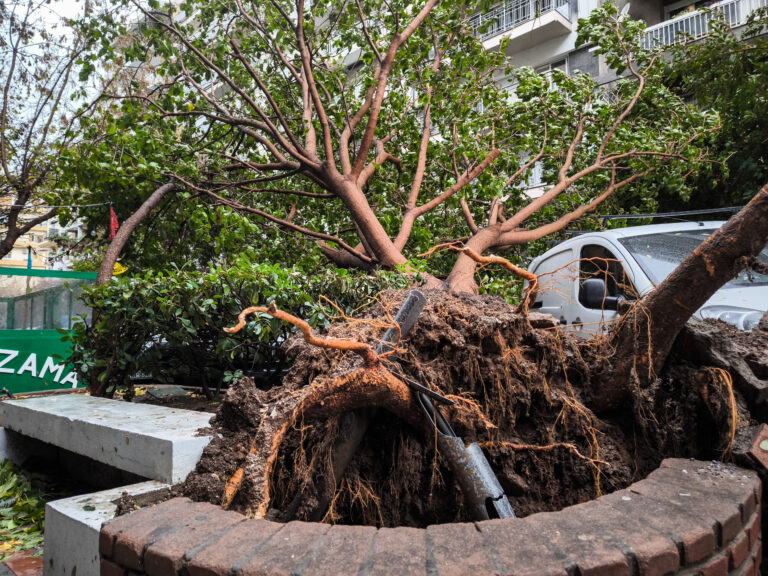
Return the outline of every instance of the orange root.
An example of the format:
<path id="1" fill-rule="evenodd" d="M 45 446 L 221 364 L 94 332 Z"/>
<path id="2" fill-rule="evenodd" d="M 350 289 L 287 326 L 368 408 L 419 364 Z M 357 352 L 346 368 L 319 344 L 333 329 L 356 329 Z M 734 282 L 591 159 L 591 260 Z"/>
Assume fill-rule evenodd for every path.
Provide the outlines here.
<path id="1" fill-rule="evenodd" d="M 271 503 L 271 479 L 284 438 L 300 419 L 321 419 L 337 416 L 341 413 L 368 407 L 381 407 L 403 419 L 415 428 L 424 427 L 424 421 L 408 386 L 382 367 L 362 368 L 328 382 L 317 383 L 299 391 L 299 396 L 294 392 L 283 397 L 279 402 L 272 404 L 269 414 L 264 414 L 259 429 L 252 441 L 247 462 L 227 481 L 221 504 L 225 509 L 229 507 L 247 478 L 251 484 L 255 507 L 247 513 L 263 519 Z"/>
<path id="2" fill-rule="evenodd" d="M 581 459 L 586 461 L 594 466 L 601 464 L 606 464 L 605 462 L 585 456 L 579 452 L 576 446 L 571 443 L 556 443 L 544 446 L 528 444 L 522 444 L 501 441 L 497 442 L 488 442 L 478 443 L 481 448 L 503 447 L 518 451 L 522 451 L 545 452 L 560 448 L 564 448 L 569 450 Z"/>
<path id="3" fill-rule="evenodd" d="M 224 494 L 221 505 L 225 510 L 229 508 L 236 495 L 239 491 L 243 481 L 244 475 L 244 469 L 240 466 L 226 484 Z"/>
<path id="4" fill-rule="evenodd" d="M 515 265 L 503 257 L 495 256 L 483 256 L 472 249 L 467 247 L 457 249 L 465 254 L 478 263 L 483 264 L 497 264 L 501 265 L 514 274 L 527 280 L 529 284 L 525 294 L 523 296 L 519 305 L 515 311 L 519 313 L 527 314 L 536 297 L 538 290 L 538 277 L 534 274 L 526 270 Z"/>
<path id="5" fill-rule="evenodd" d="M 238 322 L 234 327 L 224 328 L 225 332 L 232 334 L 239 332 L 245 325 L 247 316 L 254 313 L 265 313 L 298 327 L 301 331 L 306 342 L 315 346 L 355 352 L 362 357 L 366 367 L 372 367 L 378 364 L 378 357 L 373 349 L 368 344 L 346 339 L 323 338 L 313 334 L 310 325 L 304 320 L 284 311 L 278 309 L 273 301 L 268 307 L 258 306 L 247 307 L 238 315 Z"/>
<path id="6" fill-rule="evenodd" d="M 539 283 L 537 275 L 530 272 L 513 264 L 505 258 L 497 256 L 483 256 L 471 248 L 464 246 L 458 246 L 459 242 L 449 242 L 436 245 L 426 252 L 418 255 L 422 257 L 427 257 L 436 252 L 446 249 L 462 252 L 479 264 L 497 264 L 501 265 L 511 272 L 518 276 L 523 278 L 529 282 L 526 292 L 523 296 L 519 305 L 516 309 L 517 313 L 527 314 L 538 293 Z"/>

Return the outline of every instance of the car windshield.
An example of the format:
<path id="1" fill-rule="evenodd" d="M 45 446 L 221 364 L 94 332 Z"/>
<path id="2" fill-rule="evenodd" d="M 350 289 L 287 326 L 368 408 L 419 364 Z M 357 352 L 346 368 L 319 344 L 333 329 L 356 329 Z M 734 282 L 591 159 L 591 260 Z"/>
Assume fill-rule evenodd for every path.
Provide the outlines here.
<path id="1" fill-rule="evenodd" d="M 680 263 L 691 252 L 710 235 L 716 230 L 712 229 L 694 229 L 696 230 L 676 231 L 621 238 L 619 240 L 630 252 L 653 283 L 657 285 L 667 277 Z M 759 273 L 753 270 L 746 269 L 741 271 L 737 277 L 726 284 L 725 288 L 742 287 L 761 284 L 768 284 L 768 275 Z M 768 265 L 768 248 L 762 251 L 758 257 L 761 262 Z"/>

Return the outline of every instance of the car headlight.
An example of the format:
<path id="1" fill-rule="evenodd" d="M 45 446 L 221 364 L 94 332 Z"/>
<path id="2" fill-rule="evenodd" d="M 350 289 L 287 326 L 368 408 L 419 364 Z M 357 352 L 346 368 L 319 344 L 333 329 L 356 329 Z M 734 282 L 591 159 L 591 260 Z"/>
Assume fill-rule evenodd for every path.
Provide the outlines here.
<path id="1" fill-rule="evenodd" d="M 742 330 L 748 331 L 756 327 L 763 315 L 763 312 L 755 310 L 731 307 L 723 306 L 711 306 L 699 310 L 703 319 L 717 319 L 732 325 Z"/>

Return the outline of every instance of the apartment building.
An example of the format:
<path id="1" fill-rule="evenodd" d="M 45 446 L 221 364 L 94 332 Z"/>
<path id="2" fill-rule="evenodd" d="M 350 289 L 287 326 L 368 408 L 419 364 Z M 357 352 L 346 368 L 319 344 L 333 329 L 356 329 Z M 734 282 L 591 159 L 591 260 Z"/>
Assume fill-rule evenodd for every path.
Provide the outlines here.
<path id="1" fill-rule="evenodd" d="M 594 54 L 593 46 L 576 47 L 577 27 L 578 19 L 587 17 L 590 12 L 602 4 L 602 0 L 504 0 L 488 12 L 474 15 L 470 22 L 488 50 L 497 50 L 503 40 L 508 40 L 506 49 L 515 66 L 531 66 L 543 74 L 558 68 L 568 73 L 578 70 L 592 75 L 598 82 L 611 80 L 610 72 L 604 62 Z M 719 1 L 697 0 L 617 0 L 618 9 L 633 18 L 643 20 L 647 26 L 645 41 L 647 46 L 668 46 L 686 37 L 701 38 L 707 35 L 711 13 L 703 8 L 721 12 L 732 27 L 744 25 L 749 14 L 758 8 L 768 6 L 768 0 L 723 0 Z"/>
<path id="2" fill-rule="evenodd" d="M 566 73 L 581 72 L 590 74 L 599 84 L 612 82 L 617 78 L 601 56 L 595 54 L 594 46 L 576 47 L 578 19 L 585 18 L 605 0 L 503 0 L 490 11 L 474 15 L 469 22 L 487 50 L 499 50 L 503 41 L 507 41 L 505 50 L 516 67 L 529 66 L 546 75 L 557 69 Z M 701 39 L 708 34 L 710 21 L 714 12 L 720 13 L 733 28 L 745 25 L 749 15 L 757 9 L 768 6 L 768 0 L 616 0 L 617 9 L 635 19 L 643 20 L 647 26 L 644 40 L 646 47 L 669 46 L 684 39 Z M 543 191 L 541 165 L 535 165 L 524 187 L 528 195 L 534 197 Z M 498 77 L 498 84 L 513 93 L 515 86 L 510 78 Z"/>
<path id="3" fill-rule="evenodd" d="M 71 263 L 66 253 L 62 251 L 60 246 L 54 239 L 64 237 L 73 240 L 80 240 L 84 234 L 83 225 L 79 220 L 65 227 L 60 226 L 57 218 L 53 218 L 34 227 L 18 238 L 11 251 L 0 260 L 0 267 L 17 268 L 48 269 L 71 270 Z M 47 207 L 42 205 L 34 209 L 26 210 L 22 213 L 22 219 L 30 219 L 48 211 Z M 4 221 L 5 214 L 0 213 L 0 238 L 5 234 Z M 7 197 L 4 202 L 11 203 Z"/>

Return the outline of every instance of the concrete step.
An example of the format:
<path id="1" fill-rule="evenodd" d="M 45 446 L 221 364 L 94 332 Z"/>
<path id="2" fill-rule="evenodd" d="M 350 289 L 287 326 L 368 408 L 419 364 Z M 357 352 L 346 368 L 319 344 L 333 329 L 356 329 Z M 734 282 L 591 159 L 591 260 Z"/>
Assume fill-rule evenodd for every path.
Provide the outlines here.
<path id="1" fill-rule="evenodd" d="M 47 576 L 96 576 L 100 575 L 99 534 L 103 523 L 115 517 L 116 503 L 125 491 L 139 501 L 167 496 L 170 486 L 156 481 L 149 481 L 141 483 L 49 502 L 46 506 L 45 517 L 45 535 L 43 573 Z"/>
<path id="2" fill-rule="evenodd" d="M 20 434 L 70 451 L 145 478 L 173 484 L 183 481 L 194 468 L 211 437 L 206 435 L 198 435 L 198 430 L 208 426 L 212 414 L 142 404 L 138 404 L 81 395 L 64 395 L 11 400 L 0 402 L 0 426 Z M 24 450 L 17 440 L 7 454 L 3 448 L 7 443 L 0 441 L 0 457 L 18 461 Z"/>

